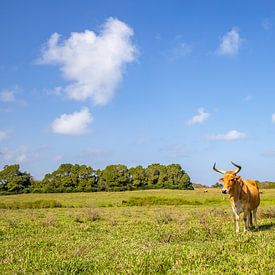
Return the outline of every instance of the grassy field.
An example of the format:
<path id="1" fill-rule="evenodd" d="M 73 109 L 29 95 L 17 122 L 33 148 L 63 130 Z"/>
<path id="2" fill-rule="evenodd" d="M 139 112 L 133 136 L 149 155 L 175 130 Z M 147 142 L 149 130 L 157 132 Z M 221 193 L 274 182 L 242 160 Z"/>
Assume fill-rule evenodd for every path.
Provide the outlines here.
<path id="1" fill-rule="evenodd" d="M 275 268 L 275 190 L 265 190 L 261 197 L 261 204 L 259 210 L 259 231 L 236 234 L 227 195 L 221 195 L 220 190 L 211 189 L 206 193 L 199 189 L 194 191 L 164 190 L 155 190 L 109 193 L 34 194 L 26 194 L 0 197 L 0 274 L 23 274 L 27 273 L 54 274 L 94 273 L 99 274 L 214 274 L 275 274 Z"/>

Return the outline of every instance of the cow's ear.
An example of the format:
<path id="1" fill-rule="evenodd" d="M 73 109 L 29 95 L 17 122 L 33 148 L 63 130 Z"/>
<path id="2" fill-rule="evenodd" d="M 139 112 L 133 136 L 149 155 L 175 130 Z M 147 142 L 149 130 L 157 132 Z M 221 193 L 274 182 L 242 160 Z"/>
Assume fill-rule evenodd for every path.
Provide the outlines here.
<path id="1" fill-rule="evenodd" d="M 224 182 L 224 179 L 222 178 L 219 179 L 220 182 Z"/>

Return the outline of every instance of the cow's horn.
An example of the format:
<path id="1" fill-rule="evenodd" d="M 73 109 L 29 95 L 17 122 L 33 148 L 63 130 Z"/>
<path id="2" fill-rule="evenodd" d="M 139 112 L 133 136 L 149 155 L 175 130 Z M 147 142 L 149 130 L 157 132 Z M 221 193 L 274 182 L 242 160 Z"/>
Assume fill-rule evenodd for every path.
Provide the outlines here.
<path id="1" fill-rule="evenodd" d="M 238 168 L 235 170 L 234 169 L 235 174 L 239 173 L 241 169 L 241 166 L 236 164 L 235 163 L 231 161 L 232 164 Z"/>
<path id="2" fill-rule="evenodd" d="M 216 163 L 214 163 L 213 170 L 219 173 L 224 174 L 226 173 L 226 171 L 220 170 L 216 168 Z"/>

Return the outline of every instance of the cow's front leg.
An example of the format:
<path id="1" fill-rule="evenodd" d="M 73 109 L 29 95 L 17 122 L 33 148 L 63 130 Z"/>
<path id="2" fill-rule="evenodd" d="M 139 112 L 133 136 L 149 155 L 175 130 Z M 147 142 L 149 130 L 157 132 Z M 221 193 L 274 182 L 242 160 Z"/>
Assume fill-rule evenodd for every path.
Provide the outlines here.
<path id="1" fill-rule="evenodd" d="M 244 232 L 245 232 L 249 229 L 250 217 L 250 211 L 244 211 Z"/>
<path id="2" fill-rule="evenodd" d="M 236 233 L 239 233 L 239 228 L 240 212 L 238 208 L 237 208 L 235 204 L 230 205 L 232 206 L 232 208 L 234 215 L 235 223 Z"/>
<path id="3" fill-rule="evenodd" d="M 236 233 L 239 233 L 239 229 L 240 231 L 239 226 L 239 222 L 240 218 L 239 214 L 235 213 L 235 223 Z"/>

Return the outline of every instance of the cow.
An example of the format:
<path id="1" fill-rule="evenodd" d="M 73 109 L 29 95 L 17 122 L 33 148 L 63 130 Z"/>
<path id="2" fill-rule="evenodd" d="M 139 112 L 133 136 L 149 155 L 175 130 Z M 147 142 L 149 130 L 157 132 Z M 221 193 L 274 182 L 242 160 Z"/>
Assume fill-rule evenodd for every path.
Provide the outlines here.
<path id="1" fill-rule="evenodd" d="M 257 208 L 260 204 L 260 200 L 259 189 L 256 181 L 252 180 L 243 180 L 241 176 L 237 175 L 241 171 L 241 166 L 231 162 L 237 169 L 230 171 L 224 171 L 216 168 L 216 163 L 214 163 L 213 170 L 224 175 L 219 181 L 223 182 L 222 194 L 230 194 L 231 207 L 235 216 L 236 234 L 240 231 L 239 225 L 240 213 L 244 212 L 244 233 L 248 230 L 250 225 L 253 225 L 252 221 L 252 217 L 256 229 L 258 229 L 257 221 L 256 216 Z"/>

